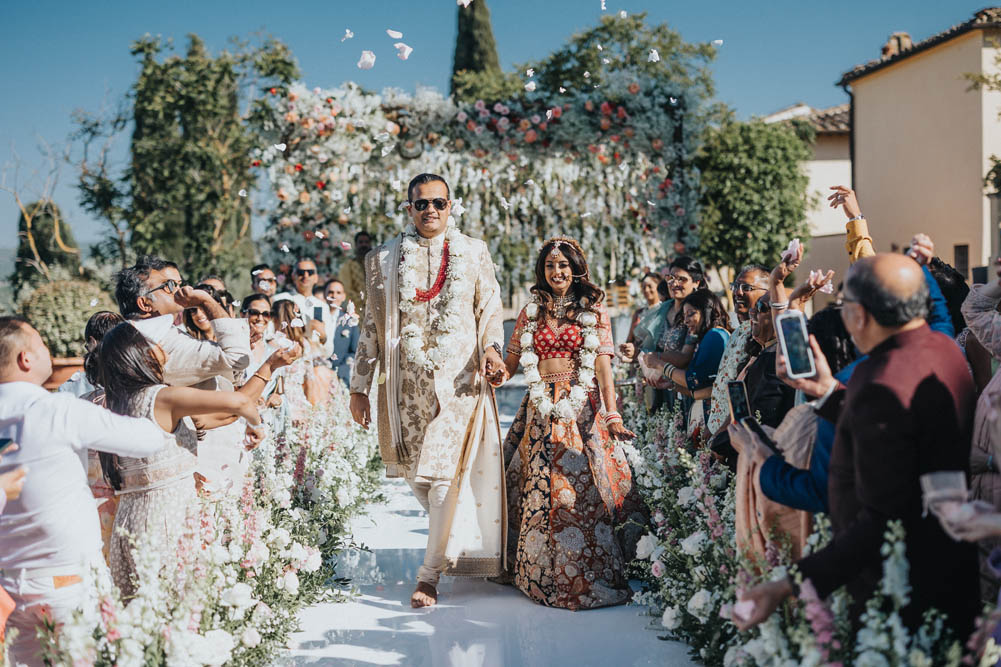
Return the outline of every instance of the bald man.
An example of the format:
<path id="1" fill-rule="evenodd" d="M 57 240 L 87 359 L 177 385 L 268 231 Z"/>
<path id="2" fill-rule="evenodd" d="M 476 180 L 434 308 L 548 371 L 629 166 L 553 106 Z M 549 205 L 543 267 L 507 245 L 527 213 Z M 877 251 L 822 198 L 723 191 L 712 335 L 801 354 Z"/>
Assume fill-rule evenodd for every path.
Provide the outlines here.
<path id="1" fill-rule="evenodd" d="M 846 388 L 834 379 L 815 339 L 810 341 L 818 366 L 815 377 L 787 382 L 817 398 L 817 413 L 837 424 L 828 484 L 833 541 L 825 548 L 798 562 L 798 568 L 823 598 L 844 584 L 853 598 L 856 619 L 878 587 L 882 574 L 881 546 L 888 520 L 900 520 L 906 531 L 906 550 L 910 565 L 911 602 L 902 612 L 904 622 L 912 628 L 919 626 L 923 611 L 934 607 L 948 615 L 947 623 L 961 639 L 970 635 L 978 609 L 978 565 L 975 545 L 951 540 L 933 515 L 924 516 L 919 476 L 934 471 L 967 471 L 976 391 L 962 352 L 949 337 L 929 329 L 926 320 L 929 293 L 920 266 L 904 254 L 879 254 L 856 262 L 846 276 L 842 318 L 857 347 L 869 357 L 858 365 Z M 742 629 L 764 621 L 785 597 L 793 593 L 793 583 L 787 579 L 757 586 L 743 595 L 756 603 L 750 619 L 734 619 Z M 779 376 L 785 377 L 784 359 L 778 359 Z"/>

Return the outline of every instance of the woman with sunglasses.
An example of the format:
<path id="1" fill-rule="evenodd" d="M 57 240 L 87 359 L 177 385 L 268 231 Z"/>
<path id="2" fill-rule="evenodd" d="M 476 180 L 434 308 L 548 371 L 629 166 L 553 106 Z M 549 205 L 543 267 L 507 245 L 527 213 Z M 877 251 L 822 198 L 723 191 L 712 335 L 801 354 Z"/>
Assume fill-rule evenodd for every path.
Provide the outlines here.
<path id="1" fill-rule="evenodd" d="M 271 313 L 275 334 L 271 344 L 278 349 L 294 346 L 302 350 L 301 356 L 289 365 L 275 372 L 274 376 L 278 382 L 278 391 L 282 393 L 290 415 L 293 420 L 300 420 L 314 407 L 324 402 L 329 396 L 329 388 L 324 388 L 320 380 L 314 372 L 313 358 L 314 352 L 310 349 L 316 345 L 308 339 L 306 322 L 298 305 L 291 300 L 283 299 L 274 302 Z"/>

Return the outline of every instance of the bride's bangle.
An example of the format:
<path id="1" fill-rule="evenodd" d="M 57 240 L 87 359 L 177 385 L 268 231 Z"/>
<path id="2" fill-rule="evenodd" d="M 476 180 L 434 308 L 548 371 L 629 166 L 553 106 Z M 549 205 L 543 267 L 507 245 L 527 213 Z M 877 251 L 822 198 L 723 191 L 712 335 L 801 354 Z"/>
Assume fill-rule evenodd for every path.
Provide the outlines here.
<path id="1" fill-rule="evenodd" d="M 619 423 L 623 423 L 623 420 L 619 412 L 607 412 L 604 417 L 605 424 L 606 426 L 612 423 L 618 422 Z"/>

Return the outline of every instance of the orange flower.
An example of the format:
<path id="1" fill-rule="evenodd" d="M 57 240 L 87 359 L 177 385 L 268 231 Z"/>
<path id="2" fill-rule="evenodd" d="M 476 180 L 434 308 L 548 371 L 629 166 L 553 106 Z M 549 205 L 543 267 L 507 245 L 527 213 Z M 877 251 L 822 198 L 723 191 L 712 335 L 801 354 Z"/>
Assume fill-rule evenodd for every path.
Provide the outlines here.
<path id="1" fill-rule="evenodd" d="M 531 121 L 527 119 L 523 119 L 519 122 L 518 129 L 523 132 L 528 131 L 531 126 Z"/>
<path id="2" fill-rule="evenodd" d="M 603 116 L 600 122 L 600 126 L 602 130 L 608 130 L 611 124 L 611 120 L 607 117 Z"/>
<path id="3" fill-rule="evenodd" d="M 541 131 L 545 131 L 549 125 L 545 122 L 543 122 L 539 124 L 538 129 Z"/>
<path id="4" fill-rule="evenodd" d="M 552 112 L 552 117 L 557 119 L 561 117 L 563 110 L 561 107 L 557 106 L 551 110 Z"/>
<path id="5" fill-rule="evenodd" d="M 524 134 L 524 138 L 525 142 L 530 144 L 536 141 L 538 136 L 535 130 L 530 130 Z"/>
<path id="6" fill-rule="evenodd" d="M 634 132 L 633 128 L 629 127 L 628 127 L 624 129 L 624 133 L 627 137 L 631 138 L 634 136 Z"/>
<path id="7" fill-rule="evenodd" d="M 656 151 L 660 151 L 663 147 L 663 141 L 659 138 L 655 138 L 651 143 L 651 147 Z"/>
<path id="8" fill-rule="evenodd" d="M 295 112 L 288 112 L 284 117 L 287 123 L 296 123 L 299 119 L 299 115 Z"/>
<path id="9" fill-rule="evenodd" d="M 584 105 L 586 110 L 589 112 L 593 111 L 594 107 L 594 106 L 591 100 L 587 100 Z"/>
<path id="10" fill-rule="evenodd" d="M 401 129 L 399 125 L 392 121 L 388 121 L 386 127 L 387 131 L 392 135 L 398 135 Z"/>
<path id="11" fill-rule="evenodd" d="M 629 85 L 628 90 L 631 94 L 635 94 L 639 93 L 640 89 L 641 89 L 639 84 L 635 82 L 634 82 Z"/>
<path id="12" fill-rule="evenodd" d="M 299 203 L 305 204 L 310 201 L 310 196 L 309 192 L 305 191 L 300 191 L 298 198 Z"/>
<path id="13" fill-rule="evenodd" d="M 465 143 L 463 139 L 462 138 L 458 138 L 454 141 L 454 145 L 457 150 L 460 150 L 464 148 Z"/>
<path id="14" fill-rule="evenodd" d="M 290 101 L 296 101 L 298 98 L 297 94 L 293 93 L 290 92 L 288 97 Z"/>
<path id="15" fill-rule="evenodd" d="M 609 159 L 607 155 L 598 155 L 598 159 L 602 164 L 606 165 L 609 163 Z"/>
<path id="16" fill-rule="evenodd" d="M 279 200 L 284 202 L 288 200 L 288 196 L 287 192 L 283 189 L 280 188 L 277 193 L 276 195 Z"/>

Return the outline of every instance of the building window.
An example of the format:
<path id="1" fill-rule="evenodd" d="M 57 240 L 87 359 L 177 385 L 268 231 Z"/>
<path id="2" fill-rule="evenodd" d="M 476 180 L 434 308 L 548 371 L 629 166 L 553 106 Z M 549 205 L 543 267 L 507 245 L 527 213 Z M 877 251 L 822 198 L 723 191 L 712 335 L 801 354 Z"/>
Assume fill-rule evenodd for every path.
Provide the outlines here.
<path id="1" fill-rule="evenodd" d="M 969 276 L 969 244 L 954 245 L 954 261 L 953 263 L 956 270 L 966 278 Z"/>

